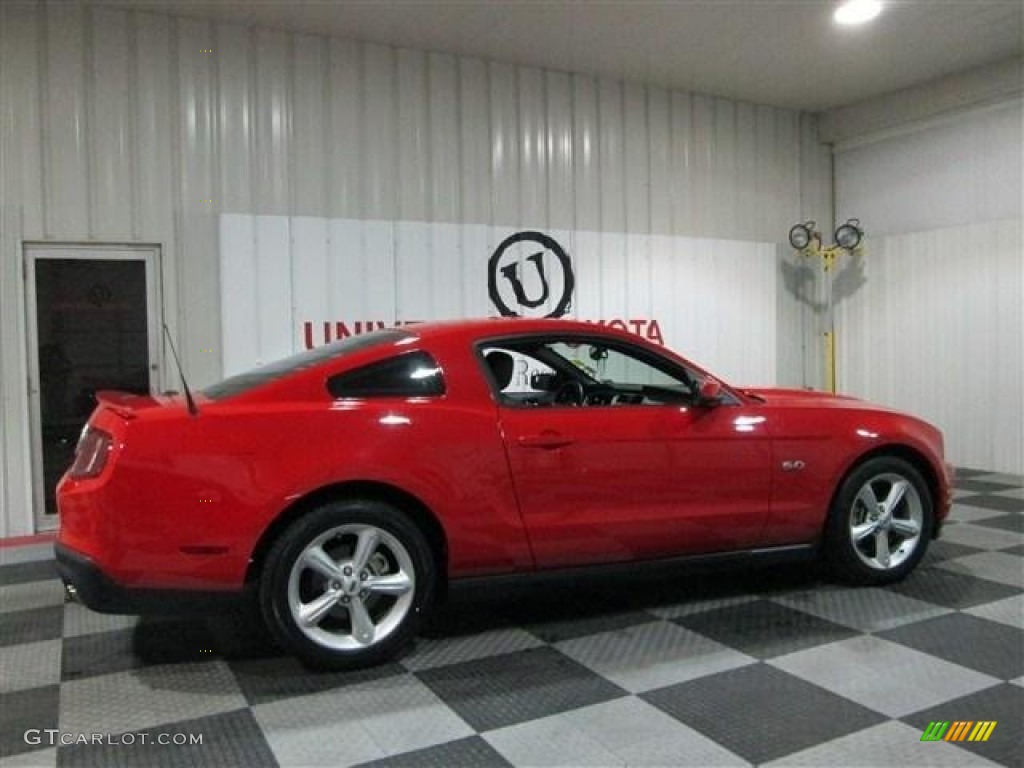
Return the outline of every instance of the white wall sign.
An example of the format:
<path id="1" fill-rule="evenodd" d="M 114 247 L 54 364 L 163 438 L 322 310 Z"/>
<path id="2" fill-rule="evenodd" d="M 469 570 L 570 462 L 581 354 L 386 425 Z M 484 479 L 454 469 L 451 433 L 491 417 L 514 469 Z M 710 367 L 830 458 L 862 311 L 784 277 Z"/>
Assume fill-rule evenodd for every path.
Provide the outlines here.
<path id="1" fill-rule="evenodd" d="M 736 383 L 773 384 L 776 378 L 776 265 L 774 244 L 696 238 L 564 230 L 513 230 L 482 225 L 225 214 L 220 218 L 223 370 L 228 375 L 319 344 L 389 326 L 458 317 L 508 315 L 576 318 L 630 331 L 659 344 L 666 344 Z"/>

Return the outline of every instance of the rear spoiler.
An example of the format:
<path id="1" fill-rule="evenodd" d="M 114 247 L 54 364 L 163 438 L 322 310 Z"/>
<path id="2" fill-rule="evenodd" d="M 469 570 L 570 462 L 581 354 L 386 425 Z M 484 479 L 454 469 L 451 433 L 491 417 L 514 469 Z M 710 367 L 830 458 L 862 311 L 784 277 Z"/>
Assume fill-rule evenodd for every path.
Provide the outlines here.
<path id="1" fill-rule="evenodd" d="M 113 390 L 100 390 L 95 393 L 95 398 L 100 405 L 104 406 L 126 420 L 135 419 L 138 411 L 154 407 L 159 407 L 160 403 L 151 396 Z"/>

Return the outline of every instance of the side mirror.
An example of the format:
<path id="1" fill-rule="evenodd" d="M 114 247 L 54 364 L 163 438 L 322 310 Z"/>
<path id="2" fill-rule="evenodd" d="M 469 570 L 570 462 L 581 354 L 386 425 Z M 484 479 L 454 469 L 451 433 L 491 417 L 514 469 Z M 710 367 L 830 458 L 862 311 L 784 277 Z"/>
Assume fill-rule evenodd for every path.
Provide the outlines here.
<path id="1" fill-rule="evenodd" d="M 697 401 L 697 405 L 709 407 L 716 406 L 721 402 L 722 396 L 722 384 L 714 378 L 708 377 L 701 382 L 699 389 Z"/>

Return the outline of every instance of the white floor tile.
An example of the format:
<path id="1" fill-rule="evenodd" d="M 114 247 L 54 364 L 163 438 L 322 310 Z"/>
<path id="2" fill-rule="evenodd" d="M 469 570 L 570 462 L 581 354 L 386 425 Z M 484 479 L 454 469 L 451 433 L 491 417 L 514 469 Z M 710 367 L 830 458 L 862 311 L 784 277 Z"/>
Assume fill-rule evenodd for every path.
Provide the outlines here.
<path id="1" fill-rule="evenodd" d="M 996 551 L 973 554 L 940 562 L 936 567 L 958 573 L 966 574 L 989 580 L 999 582 L 1024 589 L 1024 557 Z"/>
<path id="2" fill-rule="evenodd" d="M 780 669 L 891 717 L 898 717 L 998 684 L 997 679 L 876 637 L 864 635 L 779 657 L 768 662 Z"/>
<path id="3" fill-rule="evenodd" d="M 254 706 L 253 711 L 279 761 L 284 765 L 348 765 L 431 746 L 472 735 L 474 731 L 424 685 L 411 675 L 398 675 L 311 695 L 291 698 Z"/>
<path id="4" fill-rule="evenodd" d="M 562 652 L 623 688 L 632 692 L 647 691 L 753 663 L 756 659 L 674 624 L 666 622 L 655 622 L 562 642 L 555 646 Z"/>
<path id="5" fill-rule="evenodd" d="M 1017 595 L 1008 598 L 966 609 L 964 612 L 1019 628 L 1024 630 L 1024 595 Z"/>
<path id="6" fill-rule="evenodd" d="M 54 640 L 0 647 L 0 694 L 59 683 L 61 672 L 62 642 L 59 638 Z"/>

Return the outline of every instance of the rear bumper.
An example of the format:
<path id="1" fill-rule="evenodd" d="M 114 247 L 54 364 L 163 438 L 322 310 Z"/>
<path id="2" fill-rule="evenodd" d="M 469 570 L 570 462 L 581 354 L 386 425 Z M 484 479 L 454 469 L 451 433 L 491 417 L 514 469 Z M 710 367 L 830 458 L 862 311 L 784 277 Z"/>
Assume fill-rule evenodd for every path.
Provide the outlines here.
<path id="1" fill-rule="evenodd" d="M 170 614 L 215 612 L 238 605 L 246 592 L 198 591 L 129 588 L 119 584 L 102 570 L 92 559 L 56 541 L 54 547 L 57 570 L 64 582 L 74 587 L 80 601 L 92 610 L 103 613 L 126 614 Z"/>

